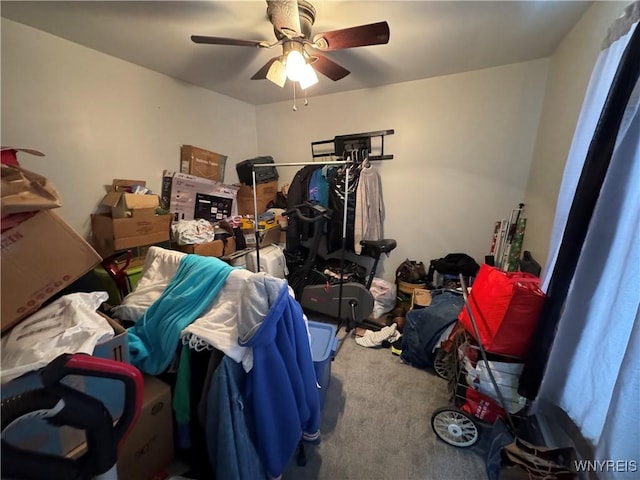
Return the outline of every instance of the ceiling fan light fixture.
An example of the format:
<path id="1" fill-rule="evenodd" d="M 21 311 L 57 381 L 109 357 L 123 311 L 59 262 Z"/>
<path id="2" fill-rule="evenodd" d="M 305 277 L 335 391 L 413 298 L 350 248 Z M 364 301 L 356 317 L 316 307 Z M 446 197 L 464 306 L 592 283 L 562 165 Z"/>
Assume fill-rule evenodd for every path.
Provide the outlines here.
<path id="1" fill-rule="evenodd" d="M 276 59 L 271 65 L 266 75 L 266 78 L 275 84 L 282 88 L 283 88 L 286 82 L 287 77 L 285 65 L 283 63 L 280 59 Z"/>
<path id="2" fill-rule="evenodd" d="M 293 49 L 288 53 L 285 61 L 286 73 L 287 78 L 292 81 L 299 81 L 303 73 L 306 62 L 302 54 L 297 50 Z"/>
<path id="3" fill-rule="evenodd" d="M 305 64 L 302 70 L 302 73 L 299 79 L 300 88 L 305 89 L 314 85 L 318 82 L 318 78 L 316 73 L 312 66 L 308 64 Z"/>

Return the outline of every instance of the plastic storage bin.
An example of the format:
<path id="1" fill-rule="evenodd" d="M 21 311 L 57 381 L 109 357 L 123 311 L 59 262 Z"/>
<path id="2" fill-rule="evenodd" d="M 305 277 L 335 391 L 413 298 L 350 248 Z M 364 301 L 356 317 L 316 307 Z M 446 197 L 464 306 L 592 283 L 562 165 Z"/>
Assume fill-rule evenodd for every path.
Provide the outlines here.
<path id="1" fill-rule="evenodd" d="M 93 272 L 98 278 L 102 286 L 107 292 L 109 296 L 108 302 L 112 305 L 119 305 L 122 300 L 117 286 L 114 280 L 109 275 L 103 267 L 99 266 L 93 269 Z M 129 292 L 133 291 L 142 275 L 143 266 L 141 264 L 140 266 L 130 267 L 126 270 L 127 279 L 129 287 Z"/>
<path id="2" fill-rule="evenodd" d="M 287 273 L 286 270 L 286 262 L 283 251 L 279 246 L 274 245 L 270 245 L 260 249 L 260 271 L 265 272 L 277 278 L 285 278 Z M 253 272 L 257 272 L 257 257 L 255 249 L 246 256 L 246 268 Z"/>
<path id="3" fill-rule="evenodd" d="M 331 378 L 331 362 L 335 354 L 337 347 L 336 326 L 324 323 L 309 321 L 308 323 L 311 341 L 311 352 L 318 383 L 320 386 L 320 404 L 322 410 Z"/>

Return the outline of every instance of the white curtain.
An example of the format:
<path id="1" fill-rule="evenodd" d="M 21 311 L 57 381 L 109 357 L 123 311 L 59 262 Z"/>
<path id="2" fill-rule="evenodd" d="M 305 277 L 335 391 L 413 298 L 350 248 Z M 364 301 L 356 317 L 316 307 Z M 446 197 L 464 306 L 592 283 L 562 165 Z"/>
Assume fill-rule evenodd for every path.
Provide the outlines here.
<path id="1" fill-rule="evenodd" d="M 640 478 L 640 146 L 640 83 L 635 86 L 620 127 L 610 165 L 607 171 L 566 300 L 538 397 L 561 407 L 571 418 L 594 447 L 596 458 L 591 460 L 622 462 L 600 466 L 599 478 L 625 479 Z M 546 288 L 555 263 L 571 204 L 589 145 L 622 55 L 638 23 L 640 3 L 636 2 L 627 11 L 627 15 L 634 15 L 627 32 L 602 51 L 594 69 L 568 159 L 557 208 L 548 263 L 545 267 L 543 282 Z"/>

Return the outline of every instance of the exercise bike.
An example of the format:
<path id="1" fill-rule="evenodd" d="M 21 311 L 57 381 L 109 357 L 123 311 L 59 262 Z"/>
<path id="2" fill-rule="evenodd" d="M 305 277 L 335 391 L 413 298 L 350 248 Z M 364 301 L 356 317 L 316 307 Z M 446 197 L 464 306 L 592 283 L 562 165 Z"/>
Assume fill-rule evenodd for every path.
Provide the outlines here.
<path id="1" fill-rule="evenodd" d="M 394 239 L 369 240 L 361 240 L 359 244 L 363 247 L 361 255 L 374 259 L 374 263 L 364 283 L 357 281 L 344 281 L 344 241 L 347 232 L 343 227 L 343 243 L 341 265 L 337 283 L 317 268 L 318 260 L 317 256 L 320 243 L 326 223 L 331 219 L 333 211 L 318 204 L 307 202 L 286 210 L 283 215 L 289 217 L 294 217 L 313 227 L 313 234 L 308 252 L 302 265 L 292 257 L 291 252 L 285 251 L 285 256 L 288 256 L 289 282 L 294 291 L 299 302 L 305 311 L 312 312 L 336 319 L 341 323 L 346 322 L 346 332 L 350 331 L 357 324 L 378 330 L 384 326 L 373 322 L 370 318 L 375 302 L 370 290 L 381 255 L 392 251 L 398 245 Z"/>

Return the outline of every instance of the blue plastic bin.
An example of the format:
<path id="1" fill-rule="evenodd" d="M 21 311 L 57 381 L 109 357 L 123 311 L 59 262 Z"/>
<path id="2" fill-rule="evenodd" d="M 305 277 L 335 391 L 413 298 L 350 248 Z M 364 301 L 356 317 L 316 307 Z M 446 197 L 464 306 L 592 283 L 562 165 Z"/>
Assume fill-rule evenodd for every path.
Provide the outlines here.
<path id="1" fill-rule="evenodd" d="M 333 325 L 319 322 L 309 321 L 308 323 L 311 341 L 311 352 L 317 379 L 320 386 L 320 404 L 322 410 L 327 392 L 329 387 L 331 375 L 331 362 L 335 354 L 337 348 L 336 327 Z"/>

